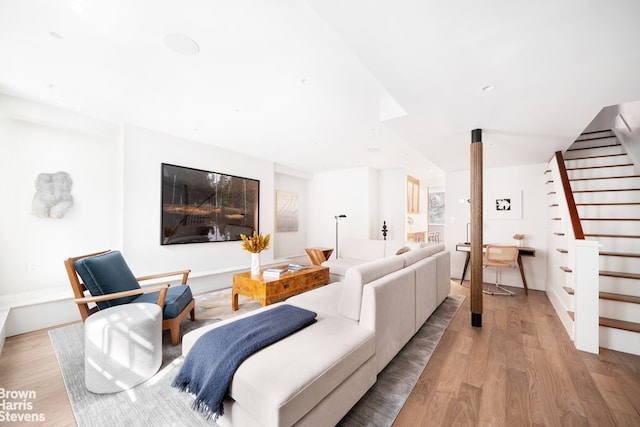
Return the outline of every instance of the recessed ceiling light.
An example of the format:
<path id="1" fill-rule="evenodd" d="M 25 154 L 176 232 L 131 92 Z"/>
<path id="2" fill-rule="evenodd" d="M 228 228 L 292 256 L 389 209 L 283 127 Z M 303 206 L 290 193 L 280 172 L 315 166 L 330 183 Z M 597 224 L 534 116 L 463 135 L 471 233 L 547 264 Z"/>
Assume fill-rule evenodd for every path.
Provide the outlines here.
<path id="1" fill-rule="evenodd" d="M 482 86 L 482 91 L 484 92 L 488 92 L 493 90 L 494 88 L 494 86 L 492 85 L 487 85 L 483 87 Z"/>
<path id="2" fill-rule="evenodd" d="M 164 42 L 166 46 L 174 52 L 183 55 L 193 56 L 199 53 L 199 46 L 194 40 L 187 36 L 183 34 L 175 33 L 167 34 L 164 38 Z"/>
<path id="3" fill-rule="evenodd" d="M 49 35 L 54 38 L 59 39 L 63 39 L 63 36 L 56 32 L 51 31 L 50 33 L 49 31 Z"/>
<path id="4" fill-rule="evenodd" d="M 381 151 L 381 148 L 377 147 L 369 147 L 368 149 L 367 147 L 367 152 L 372 153 L 377 153 Z"/>

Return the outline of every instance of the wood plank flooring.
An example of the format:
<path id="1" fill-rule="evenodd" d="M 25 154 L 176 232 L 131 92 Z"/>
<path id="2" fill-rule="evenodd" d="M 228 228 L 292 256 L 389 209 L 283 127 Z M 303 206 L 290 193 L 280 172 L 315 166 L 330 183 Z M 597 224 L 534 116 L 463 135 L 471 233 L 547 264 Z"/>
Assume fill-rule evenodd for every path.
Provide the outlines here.
<path id="1" fill-rule="evenodd" d="M 596 355 L 577 351 L 568 337 L 544 292 L 529 290 L 529 297 L 525 296 L 522 289 L 516 289 L 515 297 L 484 296 L 483 328 L 472 328 L 468 297 L 453 319 L 414 389 L 395 422 L 394 427 L 419 426 L 640 426 L 640 356 L 603 349 Z M 461 286 L 452 281 L 452 292 L 468 296 L 468 281 Z"/>
<path id="2" fill-rule="evenodd" d="M 567 336 L 545 294 L 538 291 L 530 291 L 528 297 L 519 288 L 515 297 L 484 296 L 483 328 L 470 327 L 469 297 L 452 321 L 411 395 L 394 423 L 394 427 L 415 426 L 631 426 L 640 426 L 640 357 L 603 349 L 598 356 L 577 351 Z M 6 425 L 53 426 L 76 426 L 60 372 L 47 332 L 43 330 L 8 338 L 0 358 L 0 390 L 34 390 L 37 398 L 31 400 L 33 413 L 45 415 L 45 422 L 11 423 Z M 452 281 L 452 292 L 468 296 L 468 289 Z"/>
<path id="3" fill-rule="evenodd" d="M 31 411 L 5 411 L 18 415 L 26 413 L 43 414 L 45 419 L 41 422 L 0 421 L 0 425 L 27 426 L 76 426 L 75 420 L 63 381 L 61 373 L 46 329 L 7 338 L 0 356 L 0 388 L 5 390 L 35 392 L 35 399 L 26 399 L 31 405 Z M 7 398 L 11 403 L 23 401 L 21 399 Z"/>

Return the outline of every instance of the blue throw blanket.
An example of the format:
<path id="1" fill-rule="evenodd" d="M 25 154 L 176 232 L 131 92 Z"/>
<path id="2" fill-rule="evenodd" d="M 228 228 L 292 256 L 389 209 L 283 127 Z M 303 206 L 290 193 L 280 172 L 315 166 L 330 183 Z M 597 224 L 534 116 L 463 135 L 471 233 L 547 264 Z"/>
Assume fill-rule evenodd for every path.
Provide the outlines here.
<path id="1" fill-rule="evenodd" d="M 232 322 L 207 332 L 198 339 L 186 357 L 179 373 L 173 381 L 172 386 L 195 395 L 193 409 L 198 411 L 215 420 L 223 414 L 223 401 L 235 371 L 241 363 L 255 352 L 299 330 L 316 322 L 316 313 L 289 305 L 283 305 Z"/>

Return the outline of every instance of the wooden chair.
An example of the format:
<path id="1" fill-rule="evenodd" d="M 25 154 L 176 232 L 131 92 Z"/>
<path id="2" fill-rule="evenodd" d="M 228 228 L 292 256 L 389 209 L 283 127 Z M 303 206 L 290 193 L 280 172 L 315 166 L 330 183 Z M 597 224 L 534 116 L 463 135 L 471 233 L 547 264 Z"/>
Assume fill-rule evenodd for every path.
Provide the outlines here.
<path id="1" fill-rule="evenodd" d="M 492 267 L 496 268 L 495 287 L 503 292 L 492 292 L 484 290 L 482 292 L 491 295 L 514 296 L 513 292 L 501 286 L 499 282 L 499 270 L 505 268 L 516 268 L 515 263 L 517 261 L 518 253 L 518 246 L 494 245 L 487 245 L 485 249 L 483 263 L 483 268 Z"/>
<path id="2" fill-rule="evenodd" d="M 192 321 L 195 320 L 195 303 L 190 288 L 186 284 L 190 270 L 182 270 L 140 277 L 136 278 L 128 267 L 120 252 L 108 250 L 101 252 L 69 258 L 64 261 L 65 266 L 75 298 L 76 303 L 83 321 L 92 314 L 99 310 L 122 304 L 144 302 L 157 303 L 163 310 L 162 330 L 170 330 L 172 344 L 176 346 L 179 342 L 180 324 L 189 313 Z M 169 283 L 142 287 L 139 282 L 143 281 L 182 275 L 181 286 L 170 287 Z"/>

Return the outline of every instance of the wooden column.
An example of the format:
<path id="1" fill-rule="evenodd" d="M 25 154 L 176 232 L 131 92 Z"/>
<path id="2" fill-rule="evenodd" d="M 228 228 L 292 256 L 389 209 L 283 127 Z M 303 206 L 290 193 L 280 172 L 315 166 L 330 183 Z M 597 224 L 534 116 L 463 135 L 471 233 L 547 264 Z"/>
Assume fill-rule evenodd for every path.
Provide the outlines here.
<path id="1" fill-rule="evenodd" d="M 472 326 L 477 327 L 482 327 L 483 298 L 483 270 L 482 266 L 483 254 L 483 168 L 482 133 L 482 129 L 473 129 L 471 135 L 471 144 L 470 157 L 471 161 L 470 178 L 470 187 L 471 209 L 470 220 L 471 224 L 470 253 L 471 272 L 470 279 L 470 299 L 471 321 Z"/>

